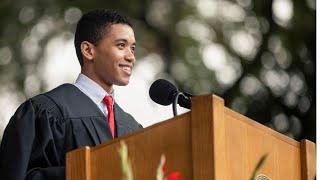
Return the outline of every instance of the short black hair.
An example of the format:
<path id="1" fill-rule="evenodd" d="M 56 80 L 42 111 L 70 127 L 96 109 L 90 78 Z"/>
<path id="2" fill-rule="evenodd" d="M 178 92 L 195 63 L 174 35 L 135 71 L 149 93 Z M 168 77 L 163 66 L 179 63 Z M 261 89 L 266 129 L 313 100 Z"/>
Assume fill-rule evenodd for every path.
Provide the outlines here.
<path id="1" fill-rule="evenodd" d="M 83 66 L 83 59 L 80 46 L 83 41 L 87 41 L 95 45 L 97 45 L 101 39 L 102 39 L 106 32 L 107 28 L 113 24 L 124 24 L 128 25 L 132 28 L 132 25 L 126 17 L 122 15 L 117 11 L 114 10 L 98 9 L 89 12 L 83 15 L 79 21 L 76 28 L 74 43 L 76 51 L 76 52 L 80 65 Z"/>

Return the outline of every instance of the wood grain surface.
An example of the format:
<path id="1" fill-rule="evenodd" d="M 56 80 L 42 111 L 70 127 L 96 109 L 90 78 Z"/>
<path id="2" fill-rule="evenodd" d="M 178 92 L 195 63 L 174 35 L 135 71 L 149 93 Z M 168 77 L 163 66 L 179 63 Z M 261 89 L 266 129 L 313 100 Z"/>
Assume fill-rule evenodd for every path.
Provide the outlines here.
<path id="1" fill-rule="evenodd" d="M 224 100 L 216 96 L 209 95 L 205 96 L 199 96 L 192 98 L 192 107 L 191 112 L 186 113 L 136 132 L 103 144 L 90 148 L 86 147 L 67 153 L 67 180 L 100 180 L 111 179 L 113 180 L 122 179 L 122 174 L 120 164 L 120 157 L 118 152 L 121 140 L 127 144 L 129 152 L 129 158 L 132 164 L 133 173 L 135 180 L 156 179 L 156 170 L 160 160 L 161 154 L 166 154 L 168 171 L 179 171 L 182 175 L 182 179 L 186 180 L 190 179 L 199 180 L 249 179 L 261 157 L 266 154 L 267 156 L 266 160 L 258 174 L 263 174 L 274 180 L 281 180 L 285 179 L 292 180 L 309 180 L 314 179 L 315 173 L 315 145 L 312 141 L 303 140 L 299 142 L 275 131 L 232 110 L 224 106 Z"/>

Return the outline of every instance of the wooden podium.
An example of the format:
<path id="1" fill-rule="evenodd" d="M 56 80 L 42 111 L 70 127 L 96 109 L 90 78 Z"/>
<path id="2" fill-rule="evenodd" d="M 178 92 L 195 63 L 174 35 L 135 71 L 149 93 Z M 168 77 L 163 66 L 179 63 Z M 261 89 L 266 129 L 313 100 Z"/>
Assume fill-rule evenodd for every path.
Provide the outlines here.
<path id="1" fill-rule="evenodd" d="M 120 159 L 118 151 L 120 146 L 120 140 L 124 140 L 128 147 L 131 164 L 135 180 L 147 180 L 156 179 L 156 170 L 159 163 L 161 154 L 166 154 L 168 171 L 179 171 L 183 175 L 182 179 L 192 179 L 196 180 L 205 179 L 211 180 L 215 179 L 220 180 L 228 179 L 232 180 L 236 179 L 245 180 L 249 179 L 260 158 L 267 153 L 267 159 L 257 174 L 263 174 L 273 180 L 301 180 L 310 180 L 315 178 L 315 145 L 313 142 L 306 140 L 299 142 L 277 132 L 250 119 L 224 106 L 224 100 L 218 97 L 209 95 L 207 96 L 200 96 L 192 98 L 192 107 L 191 111 L 176 117 L 149 127 L 142 130 L 100 145 L 93 147 L 84 147 L 67 153 L 66 176 L 68 180 L 119 180 L 123 179 L 120 163 Z"/>

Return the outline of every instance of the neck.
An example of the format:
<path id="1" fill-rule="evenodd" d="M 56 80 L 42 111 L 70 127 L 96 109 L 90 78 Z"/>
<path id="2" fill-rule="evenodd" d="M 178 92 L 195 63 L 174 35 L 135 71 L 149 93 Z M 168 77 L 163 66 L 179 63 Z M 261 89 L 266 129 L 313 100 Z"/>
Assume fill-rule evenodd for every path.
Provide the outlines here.
<path id="1" fill-rule="evenodd" d="M 108 84 L 106 83 L 102 80 L 97 77 L 95 73 L 91 73 L 91 72 L 86 70 L 85 68 L 81 68 L 81 73 L 85 75 L 89 78 L 95 82 L 104 89 L 107 93 L 112 94 L 113 90 L 113 86 L 112 84 Z"/>

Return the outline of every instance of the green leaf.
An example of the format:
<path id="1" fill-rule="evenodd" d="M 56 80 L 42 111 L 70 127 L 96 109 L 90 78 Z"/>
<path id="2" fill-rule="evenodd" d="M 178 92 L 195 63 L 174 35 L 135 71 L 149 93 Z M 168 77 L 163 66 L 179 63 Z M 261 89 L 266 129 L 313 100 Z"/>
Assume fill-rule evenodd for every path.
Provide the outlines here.
<path id="1" fill-rule="evenodd" d="M 255 180 L 256 177 L 258 172 L 264 163 L 267 156 L 267 154 L 264 154 L 260 159 L 255 168 L 250 179 L 253 180 Z"/>
<path id="2" fill-rule="evenodd" d="M 121 161 L 121 165 L 122 171 L 124 178 L 124 180 L 133 180 L 133 175 L 132 170 L 131 163 L 128 157 L 128 150 L 127 146 L 124 141 L 120 141 L 120 148 L 118 152 L 119 152 L 120 157 Z"/>

